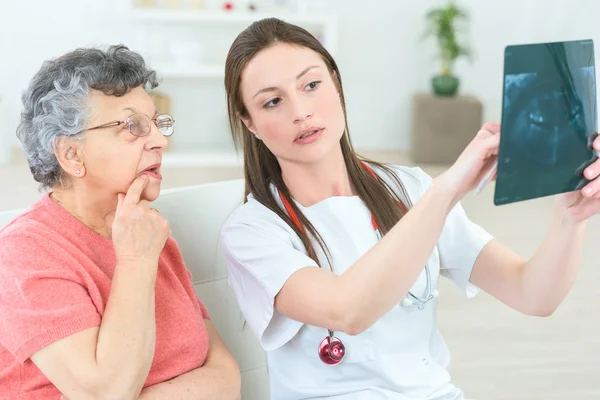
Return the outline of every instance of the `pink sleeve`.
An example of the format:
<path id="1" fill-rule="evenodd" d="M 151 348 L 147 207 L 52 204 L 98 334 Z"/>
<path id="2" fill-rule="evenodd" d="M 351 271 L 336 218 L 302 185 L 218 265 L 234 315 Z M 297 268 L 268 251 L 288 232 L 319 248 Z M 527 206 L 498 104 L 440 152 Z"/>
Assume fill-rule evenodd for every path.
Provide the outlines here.
<path id="1" fill-rule="evenodd" d="M 24 362 L 39 350 L 56 341 L 88 328 L 100 325 L 101 319 L 78 272 L 81 268 L 74 255 L 67 251 L 68 246 L 61 246 L 60 239 L 50 241 L 42 236 L 14 234 L 0 238 L 0 315 L 0 343 L 20 362 Z"/>

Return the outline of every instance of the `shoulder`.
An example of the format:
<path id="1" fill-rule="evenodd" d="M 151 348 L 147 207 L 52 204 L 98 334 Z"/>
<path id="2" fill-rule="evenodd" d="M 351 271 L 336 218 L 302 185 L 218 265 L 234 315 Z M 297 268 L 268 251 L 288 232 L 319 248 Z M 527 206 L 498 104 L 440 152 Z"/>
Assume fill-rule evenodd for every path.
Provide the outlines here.
<path id="1" fill-rule="evenodd" d="M 257 200 L 250 193 L 245 203 L 238 206 L 227 219 L 221 230 L 222 234 L 225 234 L 232 229 L 243 226 L 257 230 L 268 231 L 273 234 L 279 233 L 285 235 L 290 233 L 294 233 L 293 229 L 278 215 L 272 210 Z"/>
<path id="2" fill-rule="evenodd" d="M 36 209 L 28 209 L 16 217 L 4 227 L 0 231 L 0 254 L 7 252 L 14 253 L 31 251 L 30 246 L 36 246 L 36 245 L 55 241 L 57 239 L 52 228 L 45 223 L 44 219 Z"/>
<path id="3" fill-rule="evenodd" d="M 407 185 L 413 186 L 417 186 L 426 189 L 430 185 L 432 178 L 422 168 L 418 167 L 412 167 L 397 165 L 389 165 L 390 168 L 402 182 Z"/>
<path id="4" fill-rule="evenodd" d="M 47 194 L 29 207 L 18 214 L 9 222 L 4 227 L 0 227 L 0 242 L 15 240 L 41 239 L 46 240 L 56 237 L 56 233 L 57 229 L 66 225 L 60 218 L 52 207 L 51 202 Z"/>
<path id="5" fill-rule="evenodd" d="M 406 191 L 413 202 L 419 199 L 427 190 L 431 184 L 433 178 L 420 167 L 413 167 L 391 164 L 384 164 L 385 169 L 374 165 L 373 168 L 379 177 L 393 189 L 401 192 Z"/>
<path id="6" fill-rule="evenodd" d="M 0 231 L 0 276 L 4 278 L 8 276 L 23 276 L 29 274 L 40 274 L 44 276 L 54 273 L 66 277 L 74 274 L 72 267 L 79 265 L 80 254 L 82 250 L 67 236 L 70 231 L 70 227 L 49 209 L 45 205 L 38 202 L 15 218 Z"/>

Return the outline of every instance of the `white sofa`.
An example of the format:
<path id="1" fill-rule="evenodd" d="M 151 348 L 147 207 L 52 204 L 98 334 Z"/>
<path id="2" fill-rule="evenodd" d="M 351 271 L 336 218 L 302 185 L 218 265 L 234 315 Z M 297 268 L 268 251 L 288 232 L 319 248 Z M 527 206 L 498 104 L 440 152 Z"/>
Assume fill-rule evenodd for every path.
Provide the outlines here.
<path id="1" fill-rule="evenodd" d="M 212 320 L 229 349 L 237 361 L 242 374 L 242 400 L 269 400 L 269 386 L 264 353 L 257 340 L 244 322 L 236 301 L 227 285 L 227 272 L 218 242 L 220 230 L 225 220 L 234 208 L 243 201 L 244 185 L 242 179 L 201 185 L 165 190 L 153 205 L 169 220 L 173 236 L 179 245 L 188 269 L 192 272 L 194 285 L 198 295 L 208 308 Z M 0 228 L 12 220 L 22 209 L 0 213 Z"/>

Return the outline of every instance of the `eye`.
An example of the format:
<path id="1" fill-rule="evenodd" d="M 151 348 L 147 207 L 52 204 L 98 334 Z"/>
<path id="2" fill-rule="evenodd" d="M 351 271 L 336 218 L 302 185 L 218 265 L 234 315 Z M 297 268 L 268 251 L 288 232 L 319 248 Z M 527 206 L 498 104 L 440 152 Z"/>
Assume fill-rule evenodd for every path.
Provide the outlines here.
<path id="1" fill-rule="evenodd" d="M 282 99 L 278 98 L 274 98 L 263 105 L 263 108 L 272 108 L 276 106 L 280 101 Z"/>
<path id="2" fill-rule="evenodd" d="M 305 88 L 306 90 L 311 91 L 316 90 L 320 84 L 322 82 L 320 81 L 314 81 L 309 83 L 305 86 Z"/>
<path id="3" fill-rule="evenodd" d="M 140 114 L 135 114 L 129 117 L 129 129 L 132 135 L 140 137 L 145 136 L 150 130 L 150 124 L 151 122 L 149 118 L 144 115 Z"/>
<path id="4" fill-rule="evenodd" d="M 155 117 L 155 123 L 159 130 L 163 135 L 167 137 L 171 136 L 174 132 L 174 119 L 170 115 L 166 114 L 160 114 Z"/>

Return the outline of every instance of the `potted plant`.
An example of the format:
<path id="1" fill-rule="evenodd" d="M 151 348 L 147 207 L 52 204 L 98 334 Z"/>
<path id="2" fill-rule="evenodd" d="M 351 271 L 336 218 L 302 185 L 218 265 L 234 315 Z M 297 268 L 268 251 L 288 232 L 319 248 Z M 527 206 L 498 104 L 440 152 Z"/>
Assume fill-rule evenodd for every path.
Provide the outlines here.
<path id="1" fill-rule="evenodd" d="M 461 56 L 470 56 L 470 52 L 468 48 L 457 41 L 457 30 L 456 23 L 460 20 L 467 20 L 467 14 L 456 6 L 454 0 L 448 0 L 447 4 L 443 7 L 432 9 L 426 14 L 426 18 L 428 27 L 425 36 L 434 36 L 437 42 L 441 64 L 441 74 L 432 78 L 432 87 L 435 94 L 442 96 L 451 96 L 455 95 L 459 86 L 459 78 L 453 75 L 453 64 Z"/>

